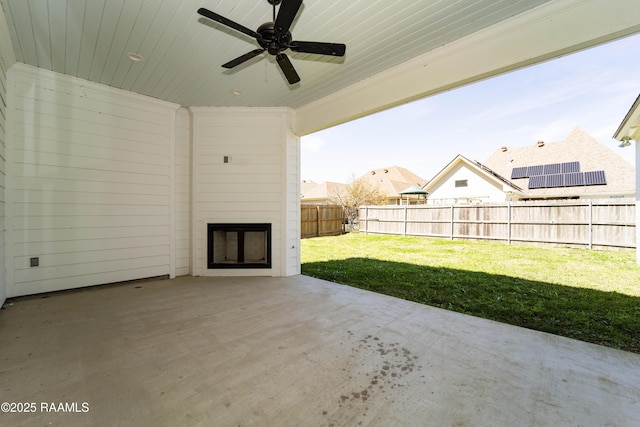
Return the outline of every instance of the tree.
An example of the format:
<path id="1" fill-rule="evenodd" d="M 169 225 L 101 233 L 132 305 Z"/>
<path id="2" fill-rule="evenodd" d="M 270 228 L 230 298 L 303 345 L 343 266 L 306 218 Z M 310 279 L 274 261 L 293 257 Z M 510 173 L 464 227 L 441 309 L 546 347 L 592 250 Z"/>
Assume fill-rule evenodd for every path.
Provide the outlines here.
<path id="1" fill-rule="evenodd" d="M 382 205 L 386 204 L 386 197 L 378 185 L 375 186 L 361 178 L 356 180 L 353 175 L 349 183 L 342 192 L 341 190 L 331 198 L 331 202 L 342 206 L 349 224 L 353 224 L 358 217 L 358 211 L 360 206 L 373 205 Z"/>

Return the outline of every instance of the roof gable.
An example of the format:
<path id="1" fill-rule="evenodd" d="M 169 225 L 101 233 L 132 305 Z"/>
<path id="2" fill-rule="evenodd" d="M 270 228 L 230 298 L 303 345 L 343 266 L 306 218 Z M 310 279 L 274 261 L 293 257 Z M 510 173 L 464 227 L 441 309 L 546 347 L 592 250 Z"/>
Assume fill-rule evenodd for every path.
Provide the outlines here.
<path id="1" fill-rule="evenodd" d="M 613 137 L 622 141 L 627 140 L 640 140 L 640 94 L 638 96 L 616 131 L 613 136 Z"/>
<path id="2" fill-rule="evenodd" d="M 453 170 L 459 167 L 466 167 L 482 177 L 489 182 L 498 187 L 503 189 L 507 187 L 509 191 L 513 191 L 522 194 L 522 189 L 488 167 L 458 154 L 455 158 L 432 179 L 423 189 L 429 192 L 441 185 Z"/>

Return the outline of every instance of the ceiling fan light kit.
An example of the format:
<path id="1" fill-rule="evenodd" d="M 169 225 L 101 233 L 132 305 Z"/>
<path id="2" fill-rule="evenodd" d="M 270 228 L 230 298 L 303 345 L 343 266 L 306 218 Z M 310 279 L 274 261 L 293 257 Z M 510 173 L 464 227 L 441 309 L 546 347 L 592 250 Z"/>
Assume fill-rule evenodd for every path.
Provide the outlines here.
<path id="1" fill-rule="evenodd" d="M 302 0 L 267 0 L 273 7 L 274 20 L 263 24 L 255 31 L 204 8 L 200 8 L 197 12 L 203 16 L 251 37 L 255 38 L 260 48 L 251 51 L 222 65 L 223 68 L 232 69 L 266 51 L 274 56 L 288 83 L 292 85 L 299 82 L 300 78 L 288 57 L 284 52 L 288 49 L 295 52 L 335 56 L 340 57 L 345 56 L 346 48 L 344 44 L 318 42 L 300 41 L 294 40 L 289 30 L 302 4 Z M 276 6 L 281 4 L 278 11 L 276 16 Z"/>

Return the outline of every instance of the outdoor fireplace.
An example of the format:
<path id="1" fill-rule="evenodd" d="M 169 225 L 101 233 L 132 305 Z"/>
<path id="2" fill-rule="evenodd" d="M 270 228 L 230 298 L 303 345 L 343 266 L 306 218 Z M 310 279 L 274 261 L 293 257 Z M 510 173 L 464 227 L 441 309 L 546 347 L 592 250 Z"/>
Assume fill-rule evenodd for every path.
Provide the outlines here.
<path id="1" fill-rule="evenodd" d="M 271 223 L 219 223 L 215 224 L 209 223 L 208 228 L 208 252 L 207 269 L 244 268 L 271 268 Z"/>

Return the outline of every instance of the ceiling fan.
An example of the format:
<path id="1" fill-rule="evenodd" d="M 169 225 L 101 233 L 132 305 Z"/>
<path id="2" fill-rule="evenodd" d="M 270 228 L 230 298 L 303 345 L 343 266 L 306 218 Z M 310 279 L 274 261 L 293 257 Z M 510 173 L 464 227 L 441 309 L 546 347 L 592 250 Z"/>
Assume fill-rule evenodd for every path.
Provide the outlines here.
<path id="1" fill-rule="evenodd" d="M 203 16 L 256 39 L 260 47 L 222 65 L 223 68 L 231 69 L 259 55 L 265 51 L 274 56 L 289 84 L 299 83 L 300 78 L 288 57 L 283 52 L 287 49 L 296 52 L 325 55 L 330 55 L 340 57 L 344 56 L 346 49 L 346 45 L 342 44 L 304 41 L 294 41 L 289 30 L 303 0 L 267 0 L 273 7 L 273 21 L 261 24 L 255 32 L 244 26 L 204 8 L 199 8 L 197 12 Z M 276 6 L 281 4 L 281 5 L 276 16 Z"/>

